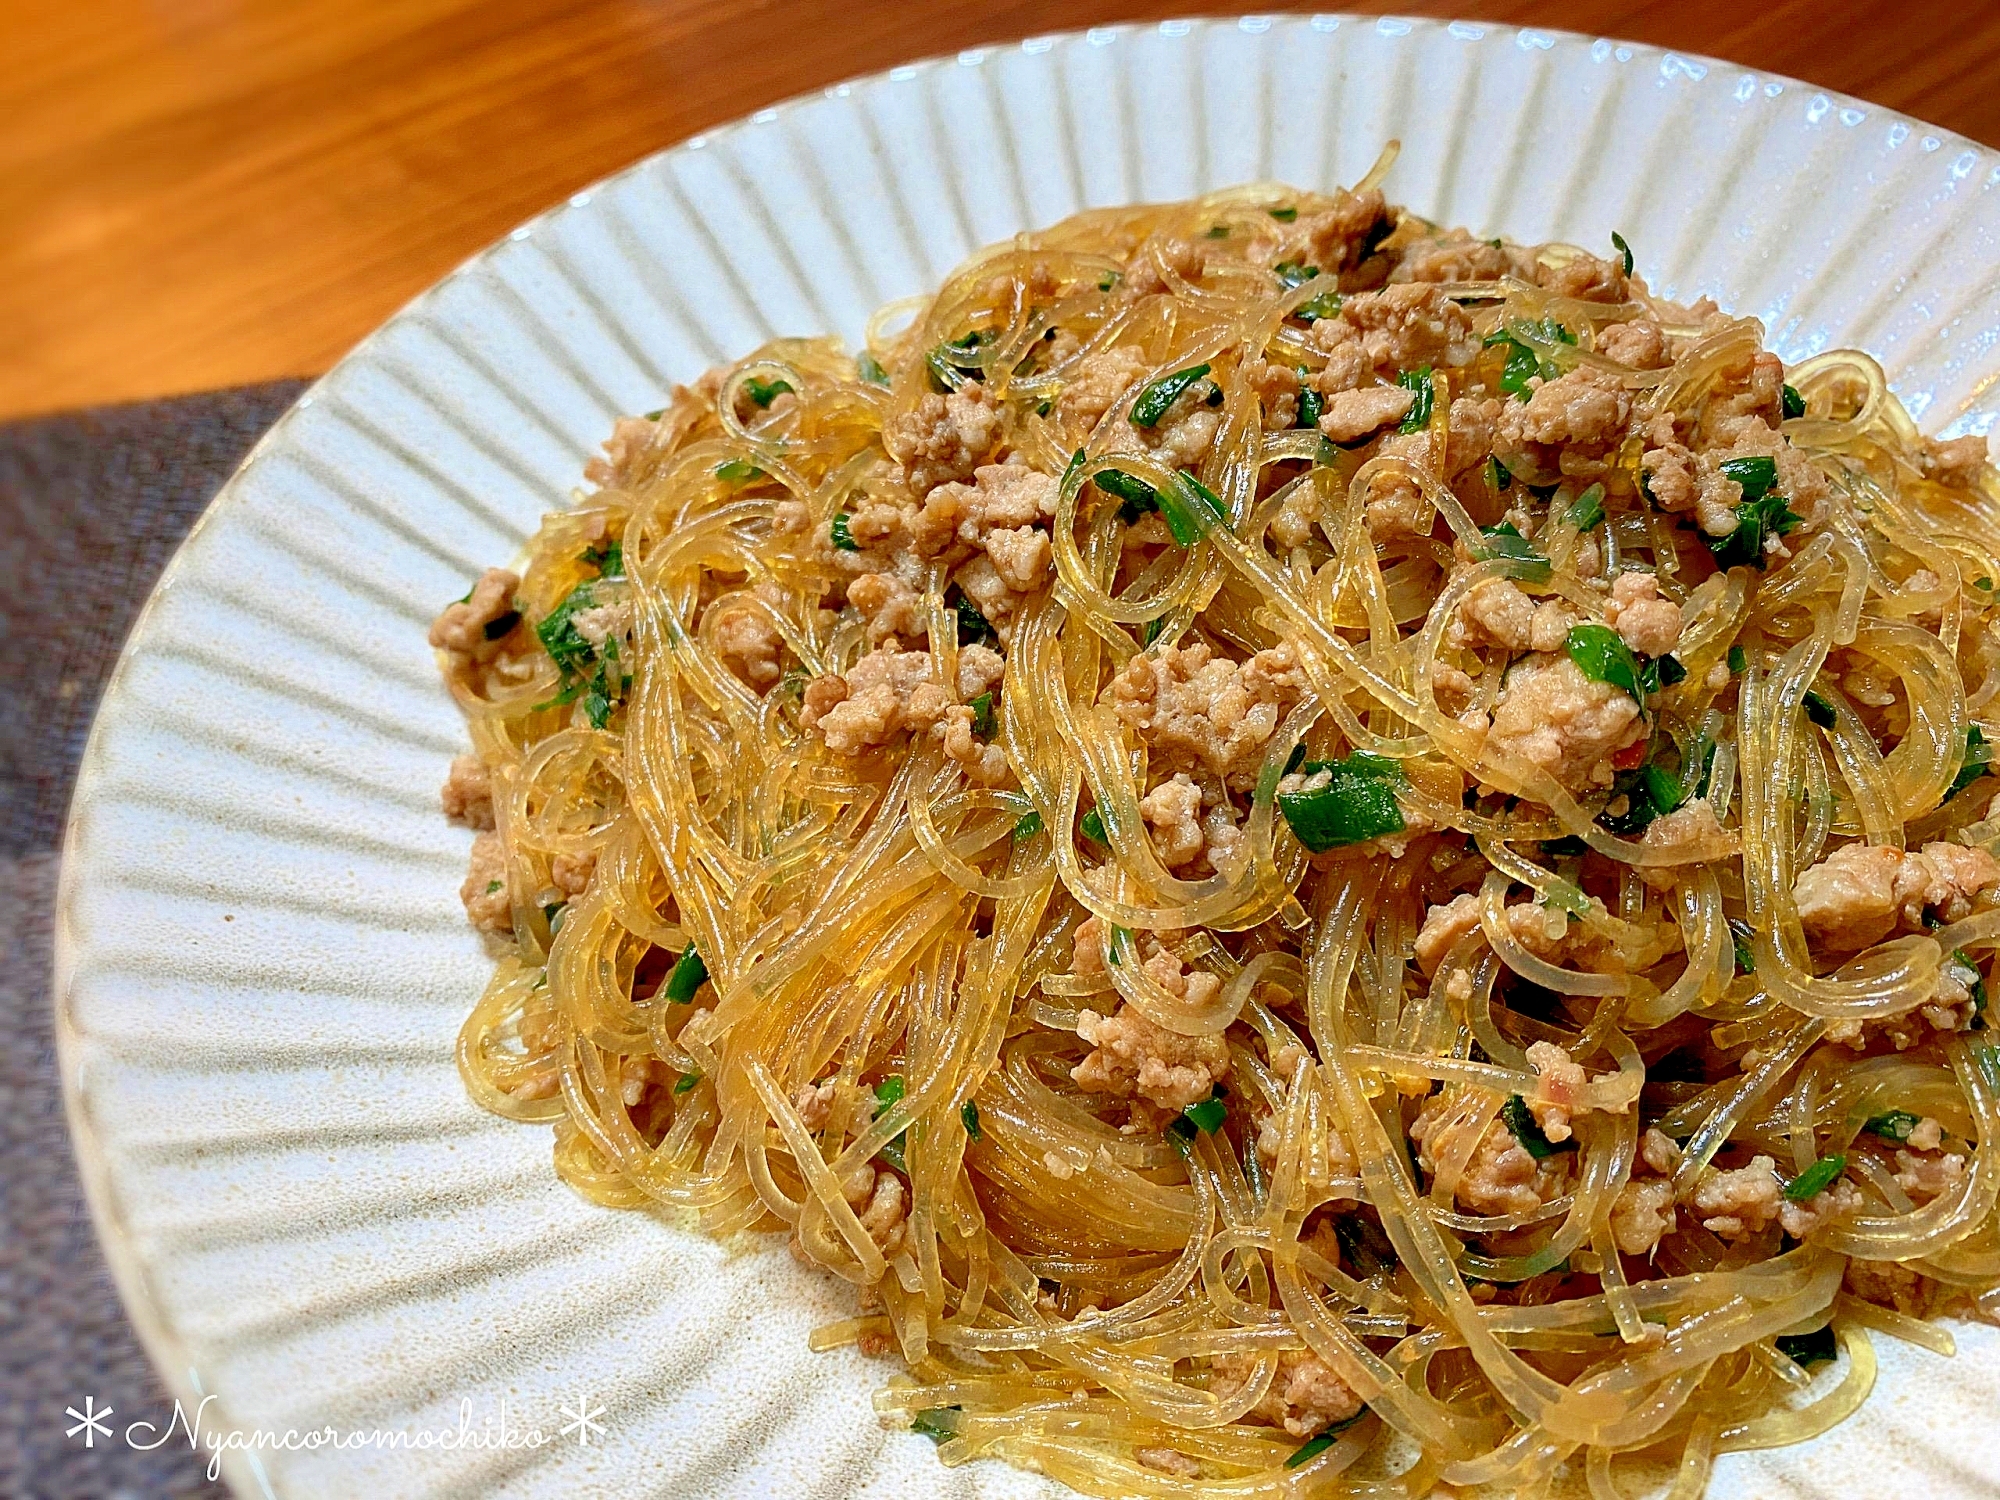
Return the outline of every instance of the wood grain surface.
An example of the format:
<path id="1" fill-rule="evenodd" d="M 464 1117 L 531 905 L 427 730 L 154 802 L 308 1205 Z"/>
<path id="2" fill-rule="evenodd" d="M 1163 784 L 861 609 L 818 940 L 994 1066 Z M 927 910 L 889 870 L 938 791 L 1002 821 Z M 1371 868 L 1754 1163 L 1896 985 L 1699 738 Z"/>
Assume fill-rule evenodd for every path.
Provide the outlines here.
<path id="1" fill-rule="evenodd" d="M 0 416 L 318 372 L 413 294 L 523 218 L 637 157 L 775 100 L 901 61 L 1047 31 L 1188 12 L 1197 6 L 1109 0 L 1001 0 L 922 6 L 903 0 L 11 0 L 0 12 L 0 306 Z M 1559 27 L 1713 54 L 1871 99 L 1988 143 L 2000 143 L 2000 3 L 1969 0 L 1412 0 L 1384 6 L 1361 1 L 1350 8 Z"/>

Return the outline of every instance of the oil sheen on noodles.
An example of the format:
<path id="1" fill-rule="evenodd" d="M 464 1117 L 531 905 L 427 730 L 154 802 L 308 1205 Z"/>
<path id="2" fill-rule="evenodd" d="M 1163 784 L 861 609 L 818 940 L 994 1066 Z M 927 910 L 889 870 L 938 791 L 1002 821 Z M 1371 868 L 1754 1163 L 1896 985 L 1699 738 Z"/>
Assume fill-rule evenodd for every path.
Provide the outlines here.
<path id="1" fill-rule="evenodd" d="M 1387 205 L 1371 178 L 1331 197 L 1260 184 L 1168 206 L 1096 211 L 974 256 L 934 296 L 884 310 L 858 358 L 827 340 L 779 340 L 621 423 L 572 504 L 547 516 L 519 573 L 491 570 L 432 631 L 475 747 L 452 768 L 446 810 L 480 829 L 464 899 L 505 954 L 461 1036 L 464 1080 L 485 1108 L 554 1127 L 556 1171 L 598 1204 L 675 1209 L 717 1236 L 772 1232 L 857 1290 L 857 1315 L 815 1336 L 899 1361 L 878 1409 L 934 1439 L 945 1464 L 992 1454 L 1100 1496 L 1491 1493 L 1698 1496 L 1719 1453 L 1800 1442 L 1855 1412 L 1874 1381 L 1873 1332 L 1951 1348 L 1933 1313 L 2000 1311 L 2000 1067 L 1984 1001 L 2000 906 L 1984 716 L 2000 686 L 2000 491 L 1981 442 L 1924 439 L 1866 354 L 1841 350 L 1784 369 L 1753 321 L 1651 295 L 1621 234 L 1600 253 L 1475 238 Z"/>

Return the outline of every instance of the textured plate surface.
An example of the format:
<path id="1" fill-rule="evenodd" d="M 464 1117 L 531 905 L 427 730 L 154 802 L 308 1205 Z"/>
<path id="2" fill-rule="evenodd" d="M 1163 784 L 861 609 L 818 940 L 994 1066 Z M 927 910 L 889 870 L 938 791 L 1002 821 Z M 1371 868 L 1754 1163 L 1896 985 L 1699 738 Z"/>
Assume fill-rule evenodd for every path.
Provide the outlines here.
<path id="1" fill-rule="evenodd" d="M 944 1473 L 924 1438 L 879 1430 L 867 1398 L 888 1367 L 805 1349 L 808 1328 L 843 1311 L 839 1295 L 775 1250 L 733 1255 L 658 1219 L 589 1208 L 552 1178 L 546 1131 L 487 1118 L 462 1097 L 451 1043 L 488 967 L 455 899 L 469 836 L 440 819 L 434 788 L 464 737 L 422 639 L 428 618 L 482 566 L 514 555 L 544 507 L 561 501 L 616 413 L 656 407 L 666 387 L 778 333 L 859 332 L 877 303 L 931 286 L 973 247 L 1092 205 L 1174 198 L 1252 178 L 1323 187 L 1356 179 L 1391 135 L 1405 142 L 1390 198 L 1476 231 L 1601 246 L 1621 228 L 1656 288 L 1762 316 L 1787 360 L 1846 342 L 1872 348 L 1929 430 L 1987 432 L 2000 408 L 2000 163 L 1991 152 L 1888 112 L 1726 64 L 1563 34 L 1321 16 L 1188 22 L 1035 40 L 896 70 L 770 111 L 657 156 L 528 224 L 417 300 L 320 382 L 259 446 L 186 545 L 141 621 L 101 711 L 78 788 L 59 914 L 58 1025 L 69 1108 L 98 1224 L 141 1335 L 205 1432 L 364 1429 L 437 1445 L 228 1453 L 225 1470 L 243 1495 L 1041 1495 L 1055 1487 L 990 1463 Z M 2000 1394 L 2000 1339 L 1967 1328 L 1956 1364 L 1882 1340 L 1883 1378 L 1864 1414 L 1808 1448 L 1724 1460 L 1716 1495 L 1991 1495 L 2000 1465 L 1984 1426 Z M 562 1434 L 585 1396 L 603 1427 Z"/>

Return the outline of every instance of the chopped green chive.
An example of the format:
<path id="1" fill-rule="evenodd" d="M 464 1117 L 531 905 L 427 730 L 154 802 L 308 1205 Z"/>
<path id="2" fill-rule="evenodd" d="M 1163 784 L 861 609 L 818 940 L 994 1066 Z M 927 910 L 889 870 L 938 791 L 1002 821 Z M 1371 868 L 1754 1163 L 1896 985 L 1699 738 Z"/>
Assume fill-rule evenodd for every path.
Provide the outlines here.
<path id="1" fill-rule="evenodd" d="M 1108 836 L 1101 815 L 1095 807 L 1084 813 L 1080 821 L 1080 829 L 1085 837 L 1099 844 L 1108 844 Z"/>
<path id="2" fill-rule="evenodd" d="M 733 484 L 742 484 L 763 477 L 763 471 L 747 460 L 738 459 L 725 462 L 717 467 L 714 472 L 716 477 Z"/>
<path id="3" fill-rule="evenodd" d="M 863 381 L 874 385 L 885 386 L 890 384 L 890 378 L 885 369 L 872 353 L 865 351 L 856 358 L 857 373 Z"/>
<path id="4" fill-rule="evenodd" d="M 1790 510 L 1783 497 L 1774 493 L 1760 493 L 1756 499 L 1747 499 L 1737 508 L 1738 524 L 1731 532 L 1719 537 L 1704 535 L 1703 539 L 1722 568 L 1744 565 L 1764 568 L 1764 541 L 1769 536 L 1785 536 L 1800 523 L 1801 518 Z"/>
<path id="5" fill-rule="evenodd" d="M 504 882 L 497 880 L 490 880 L 486 888 L 486 894 L 492 894 L 502 889 Z"/>
<path id="6" fill-rule="evenodd" d="M 698 1072 L 689 1072 L 679 1076 L 672 1089 L 673 1096 L 680 1096 L 692 1091 L 701 1081 L 702 1075 Z"/>
<path id="7" fill-rule="evenodd" d="M 690 1003 L 701 986 L 709 977 L 707 966 L 694 945 L 690 943 L 683 950 L 669 974 L 662 992 L 669 1003 L 678 1004 Z"/>
<path id="8" fill-rule="evenodd" d="M 1024 842 L 1040 833 L 1045 825 L 1039 811 L 1031 811 L 1017 821 L 1011 837 L 1016 843 Z"/>
<path id="9" fill-rule="evenodd" d="M 1399 431 L 1406 434 L 1424 430 L 1430 424 L 1434 400 L 1434 391 L 1431 366 L 1426 366 L 1400 372 L 1397 378 L 1397 385 L 1414 393 L 1415 399 L 1399 426 Z"/>
<path id="10" fill-rule="evenodd" d="M 1396 798 L 1396 789 L 1407 781 L 1399 761 L 1358 751 L 1341 760 L 1302 763 L 1300 770 L 1310 778 L 1326 772 L 1330 780 L 1316 789 L 1279 793 L 1279 811 L 1303 846 L 1315 853 L 1403 830 L 1406 824 Z"/>
<path id="11" fill-rule="evenodd" d="M 1490 485 L 1496 493 L 1506 491 L 1514 481 L 1510 470 L 1495 457 L 1489 456 L 1487 463 L 1487 476 Z"/>
<path id="12" fill-rule="evenodd" d="M 1800 393 L 1787 383 L 1782 390 L 1782 416 L 1788 420 L 1803 417 L 1806 413 L 1806 404 Z"/>
<path id="13" fill-rule="evenodd" d="M 1163 630 L 1165 625 L 1165 617 L 1161 616 L 1147 621 L 1142 631 L 1142 645 L 1148 647 L 1156 641 Z"/>
<path id="14" fill-rule="evenodd" d="M 929 1438 L 940 1445 L 956 1435 L 957 1414 L 963 1409 L 955 1405 L 919 1411 L 911 1421 L 910 1431 Z"/>
<path id="15" fill-rule="evenodd" d="M 1189 473 L 1178 474 L 1178 484 L 1158 496 L 1160 510 L 1175 541 L 1182 546 L 1190 546 L 1227 517 L 1222 500 Z"/>
<path id="16" fill-rule="evenodd" d="M 1579 533 L 1591 530 L 1604 521 L 1605 511 L 1603 503 L 1605 492 L 1602 484 L 1592 483 L 1570 506 L 1566 515 L 1567 520 Z"/>
<path id="17" fill-rule="evenodd" d="M 961 1121 L 968 1136 L 975 1142 L 983 1140 L 983 1131 L 979 1109 L 976 1101 L 968 1100 L 962 1106 L 960 1112 Z"/>
<path id="18" fill-rule="evenodd" d="M 905 1098 L 907 1091 L 906 1081 L 899 1075 L 888 1075 L 876 1085 L 873 1091 L 878 1105 L 874 1115 L 879 1116 L 883 1110 Z"/>
<path id="19" fill-rule="evenodd" d="M 1778 1336 L 1773 1342 L 1778 1351 L 1803 1367 L 1834 1361 L 1837 1357 L 1837 1339 L 1830 1323 L 1807 1334 Z"/>
<path id="20" fill-rule="evenodd" d="M 879 1118 L 882 1113 L 906 1096 L 906 1081 L 898 1075 L 890 1075 L 877 1084 L 874 1090 L 877 1105 L 872 1117 Z M 896 1170 L 907 1175 L 908 1171 L 906 1158 L 907 1132 L 903 1132 L 887 1143 L 879 1153 L 880 1157 Z"/>
<path id="21" fill-rule="evenodd" d="M 1847 1164 L 1846 1157 L 1840 1153 L 1821 1157 L 1792 1180 L 1783 1190 L 1784 1198 L 1794 1202 L 1806 1202 L 1827 1189 L 1845 1170 Z"/>
<path id="22" fill-rule="evenodd" d="M 535 631 L 545 651 L 566 679 L 596 658 L 596 648 L 576 630 L 572 617 L 579 612 L 595 608 L 597 604 L 592 584 L 584 583 L 577 586 L 536 625 Z"/>
<path id="23" fill-rule="evenodd" d="M 1516 1094 L 1508 1096 L 1501 1110 L 1501 1118 L 1520 1146 L 1534 1159 L 1542 1160 L 1557 1153 L 1577 1150 L 1575 1139 L 1558 1144 L 1550 1141 L 1535 1120 L 1522 1096 Z"/>
<path id="24" fill-rule="evenodd" d="M 1686 679 L 1688 675 L 1687 668 L 1674 656 L 1669 654 L 1659 658 L 1653 665 L 1657 668 L 1659 685 L 1663 687 L 1671 687 Z"/>
<path id="25" fill-rule="evenodd" d="M 1227 238 L 1230 232 L 1226 225 L 1213 225 L 1206 232 L 1205 237 L 1212 240 L 1217 240 Z"/>
<path id="26" fill-rule="evenodd" d="M 1121 501 L 1120 514 L 1128 525 L 1135 523 L 1144 513 L 1159 509 L 1158 494 L 1152 486 L 1139 479 L 1120 470 L 1106 469 L 1093 476 L 1093 481 L 1099 489 Z"/>
<path id="27" fill-rule="evenodd" d="M 1618 231 L 1611 231 L 1611 240 L 1621 257 L 1623 273 L 1629 277 L 1634 271 L 1634 258 L 1628 243 Z"/>
<path id="28" fill-rule="evenodd" d="M 626 574 L 621 541 L 609 541 L 603 548 L 592 547 L 586 550 L 578 559 L 585 564 L 598 568 L 603 578 L 621 578 Z"/>
<path id="29" fill-rule="evenodd" d="M 1301 428 L 1317 428 L 1324 409 L 1324 399 L 1319 391 L 1310 387 L 1302 387 L 1298 401 L 1298 417 L 1296 425 Z"/>
<path id="30" fill-rule="evenodd" d="M 1268 210 L 1270 217 L 1281 222 L 1289 223 L 1296 220 L 1298 213 L 1296 206 L 1286 206 Z"/>
<path id="31" fill-rule="evenodd" d="M 1736 971 L 1741 974 L 1755 973 L 1754 933 L 1744 922 L 1731 918 L 1728 923 L 1732 938 Z"/>
<path id="32" fill-rule="evenodd" d="M 552 936 L 559 932 L 566 914 L 566 903 L 560 902 L 545 904 L 542 909 Z"/>
<path id="33" fill-rule="evenodd" d="M 995 726 L 994 694 L 989 690 L 975 697 L 969 704 L 973 714 L 971 727 L 974 734 L 983 739 L 990 739 Z"/>
<path id="34" fill-rule="evenodd" d="M 990 623 L 972 601 L 961 594 L 954 604 L 957 640 L 961 646 L 977 642 L 995 634 Z"/>
<path id="35" fill-rule="evenodd" d="M 1719 465 L 1720 473 L 1740 486 L 1745 501 L 1759 499 L 1775 485 L 1777 476 L 1775 458 L 1760 455 L 1726 459 Z"/>
<path id="36" fill-rule="evenodd" d="M 1291 316 L 1307 324 L 1339 315 L 1344 300 L 1338 291 L 1329 290 L 1318 294 L 1293 310 Z"/>
<path id="37" fill-rule="evenodd" d="M 1868 1119 L 1862 1127 L 1864 1131 L 1897 1143 L 1906 1143 L 1920 1122 L 1920 1117 L 1907 1111 L 1895 1110 Z"/>
<path id="38" fill-rule="evenodd" d="M 1106 272 L 1097 284 L 1097 289 L 1101 292 L 1110 292 L 1122 278 L 1122 272 L 1115 270 Z"/>
<path id="39" fill-rule="evenodd" d="M 859 550 L 859 546 L 853 537 L 849 528 L 850 518 L 848 513 L 842 512 L 835 515 L 830 524 L 830 536 L 833 547 L 837 550 L 853 552 Z"/>
<path id="40" fill-rule="evenodd" d="M 1529 380 L 1539 375 L 1544 380 L 1552 379 L 1561 371 L 1552 361 L 1545 361 L 1536 351 L 1501 328 L 1482 340 L 1485 347 L 1506 347 L 1508 351 L 1499 384 L 1502 391 L 1524 401 L 1530 398 Z M 1550 315 L 1532 326 L 1538 336 L 1549 342 L 1576 344 L 1576 335 Z"/>
<path id="41" fill-rule="evenodd" d="M 1481 529 L 1485 541 L 1479 551 L 1485 560 L 1507 560 L 1523 565 L 1509 571 L 1515 576 L 1530 582 L 1546 581 L 1552 571 L 1549 559 L 1540 551 L 1510 522 L 1503 522 L 1496 526 Z"/>
<path id="42" fill-rule="evenodd" d="M 1133 403 L 1129 413 L 1129 421 L 1136 426 L 1149 429 L 1157 425 L 1178 398 L 1196 382 L 1209 374 L 1211 366 L 1205 362 L 1164 376 L 1143 388 Z"/>
<path id="43" fill-rule="evenodd" d="M 1592 622 L 1578 625 L 1571 629 L 1565 643 L 1569 657 L 1587 677 L 1621 689 L 1637 700 L 1643 701 L 1640 685 L 1640 669 L 1635 655 L 1618 634 L 1607 626 Z"/>
<path id="44" fill-rule="evenodd" d="M 664 415 L 666 408 L 663 407 L 649 411 L 643 414 L 646 420 L 656 422 Z"/>
<path id="45" fill-rule="evenodd" d="M 1216 1084 L 1209 1097 L 1187 1107 L 1183 1113 L 1188 1120 L 1203 1133 L 1212 1134 L 1221 1129 L 1227 1118 L 1226 1096 L 1227 1092 L 1226 1086 Z"/>
<path id="46" fill-rule="evenodd" d="M 1831 703 L 1815 691 L 1807 690 L 1803 697 L 1802 705 L 1807 718 L 1815 725 L 1828 730 L 1834 728 L 1837 721 L 1836 711 Z"/>
<path id="47" fill-rule="evenodd" d="M 1359 1422 L 1368 1413 L 1365 1405 L 1363 1410 L 1352 1417 L 1332 1425 L 1319 1434 L 1303 1443 L 1285 1462 L 1285 1467 L 1289 1469 L 1300 1467 L 1318 1456 L 1332 1446 L 1339 1435 Z"/>
<path id="48" fill-rule="evenodd" d="M 794 393 L 794 387 L 787 381 L 781 378 L 766 381 L 752 375 L 744 383 L 744 390 L 754 405 L 761 409 L 767 409 L 779 394 Z"/>
<path id="49" fill-rule="evenodd" d="M 1274 272 L 1285 289 L 1289 291 L 1298 287 L 1319 274 L 1319 268 L 1296 261 L 1289 260 L 1278 263 L 1274 268 Z"/>
<path id="50" fill-rule="evenodd" d="M 1947 792 L 1947 797 L 1954 796 L 1989 772 L 1991 768 L 1991 749 L 1978 723 L 1968 725 L 1960 767 Z"/>
<path id="51" fill-rule="evenodd" d="M 1732 675 L 1739 675 L 1747 669 L 1747 654 L 1741 645 L 1732 645 L 1728 650 L 1726 661 L 1728 669 Z"/>

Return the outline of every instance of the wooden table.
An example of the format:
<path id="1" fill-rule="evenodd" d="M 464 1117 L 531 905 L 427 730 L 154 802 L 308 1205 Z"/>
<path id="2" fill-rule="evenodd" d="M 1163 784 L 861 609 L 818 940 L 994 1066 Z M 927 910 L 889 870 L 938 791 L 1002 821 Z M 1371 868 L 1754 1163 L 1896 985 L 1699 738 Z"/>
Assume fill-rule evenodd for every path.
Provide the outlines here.
<path id="1" fill-rule="evenodd" d="M 639 156 L 777 99 L 899 61 L 1041 32 L 1190 11 L 1186 0 L 1002 0 L 919 6 L 907 0 L 13 0 L 0 30 L 0 339 L 0 416 L 318 372 L 414 293 L 524 217 Z M 1407 0 L 1387 6 L 1360 0 L 1352 8 L 1561 27 L 1711 53 L 1872 99 L 1990 143 L 2000 143 L 2000 6 L 1989 0 Z"/>

